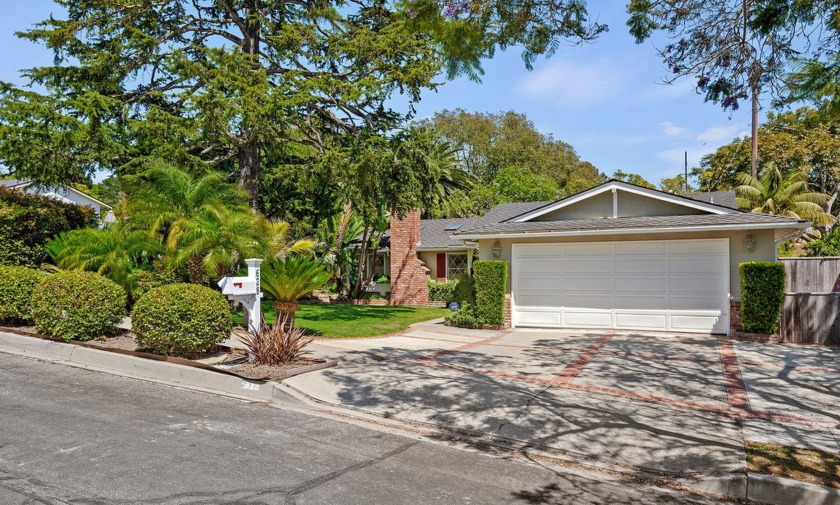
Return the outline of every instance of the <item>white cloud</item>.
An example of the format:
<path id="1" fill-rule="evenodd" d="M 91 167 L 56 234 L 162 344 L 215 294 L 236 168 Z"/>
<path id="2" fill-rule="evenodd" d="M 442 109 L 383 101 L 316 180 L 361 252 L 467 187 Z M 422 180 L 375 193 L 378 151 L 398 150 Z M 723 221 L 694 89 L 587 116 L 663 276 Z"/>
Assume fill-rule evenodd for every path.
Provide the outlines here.
<path id="1" fill-rule="evenodd" d="M 685 137 L 689 133 L 689 129 L 684 127 L 678 126 L 670 121 L 665 121 L 657 124 L 657 126 L 661 128 L 662 132 L 669 137 Z"/>
<path id="2" fill-rule="evenodd" d="M 710 127 L 697 135 L 696 140 L 706 143 L 712 143 L 731 140 L 738 136 L 742 126 L 738 124 L 725 126 L 716 126 Z"/>
<path id="3" fill-rule="evenodd" d="M 602 59 L 588 63 L 579 63 L 558 59 L 548 60 L 545 66 L 522 77 L 515 86 L 514 91 L 520 97 L 543 101 L 564 108 L 586 108 L 609 102 L 623 93 L 634 71 L 609 59 Z"/>

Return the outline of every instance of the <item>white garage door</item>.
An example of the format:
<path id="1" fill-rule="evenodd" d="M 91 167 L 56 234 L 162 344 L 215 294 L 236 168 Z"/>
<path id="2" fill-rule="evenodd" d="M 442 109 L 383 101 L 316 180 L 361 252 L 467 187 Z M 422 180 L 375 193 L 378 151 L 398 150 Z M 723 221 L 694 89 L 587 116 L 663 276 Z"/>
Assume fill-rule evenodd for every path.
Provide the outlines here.
<path id="1" fill-rule="evenodd" d="M 729 239 L 701 240 L 647 241 L 549 244 L 514 244 L 512 252 L 513 325 L 521 327 L 598 328 L 714 333 L 728 334 L 729 264 Z"/>

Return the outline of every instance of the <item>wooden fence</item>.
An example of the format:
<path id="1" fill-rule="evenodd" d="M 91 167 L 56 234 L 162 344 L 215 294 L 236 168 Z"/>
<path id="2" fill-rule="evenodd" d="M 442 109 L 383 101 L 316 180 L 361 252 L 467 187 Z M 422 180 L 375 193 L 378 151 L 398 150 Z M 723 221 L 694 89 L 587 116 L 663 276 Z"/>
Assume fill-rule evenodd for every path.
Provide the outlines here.
<path id="1" fill-rule="evenodd" d="M 840 257 L 817 257 L 815 258 L 786 258 L 781 260 L 786 269 L 786 293 L 780 323 L 780 341 L 795 343 L 830 344 L 835 345 L 840 344 L 840 286 L 836 286 L 840 275 Z"/>

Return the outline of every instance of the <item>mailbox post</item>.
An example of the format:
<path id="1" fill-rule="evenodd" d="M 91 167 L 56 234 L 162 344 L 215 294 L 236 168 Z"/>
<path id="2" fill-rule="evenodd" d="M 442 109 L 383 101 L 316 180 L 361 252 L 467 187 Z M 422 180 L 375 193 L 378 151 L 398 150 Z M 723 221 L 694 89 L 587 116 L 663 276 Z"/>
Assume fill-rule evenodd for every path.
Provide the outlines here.
<path id="1" fill-rule="evenodd" d="M 260 280 L 260 266 L 263 261 L 262 259 L 245 259 L 248 269 L 247 277 L 224 277 L 218 283 L 223 295 L 227 296 L 229 300 L 242 303 L 247 313 L 248 332 L 251 333 L 260 329 L 262 325 L 262 319 L 261 300 L 262 296 Z"/>

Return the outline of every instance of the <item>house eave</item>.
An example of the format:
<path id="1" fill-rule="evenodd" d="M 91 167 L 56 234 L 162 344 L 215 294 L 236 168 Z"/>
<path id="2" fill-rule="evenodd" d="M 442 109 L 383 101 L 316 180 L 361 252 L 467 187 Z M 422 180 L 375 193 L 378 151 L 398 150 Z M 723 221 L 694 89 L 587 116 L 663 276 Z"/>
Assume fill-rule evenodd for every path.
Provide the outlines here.
<path id="1" fill-rule="evenodd" d="M 714 231 L 764 230 L 769 229 L 781 229 L 802 230 L 807 229 L 808 225 L 804 223 L 781 224 L 777 223 L 761 223 L 759 224 L 717 225 L 678 227 L 636 228 L 625 228 L 602 230 L 541 231 L 529 232 L 506 232 L 464 234 L 458 237 L 467 240 L 479 240 L 509 238 L 567 237 L 642 234 L 701 232 Z"/>

